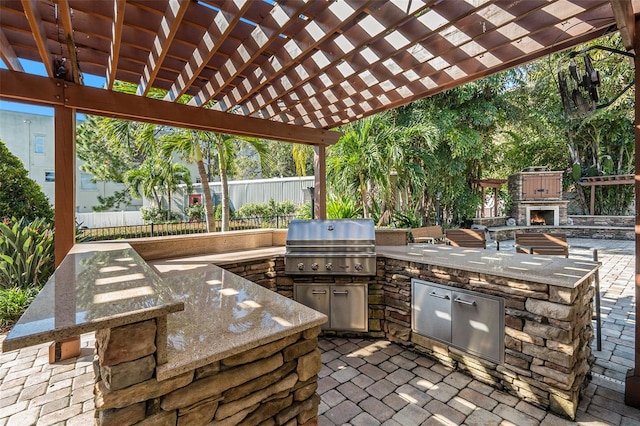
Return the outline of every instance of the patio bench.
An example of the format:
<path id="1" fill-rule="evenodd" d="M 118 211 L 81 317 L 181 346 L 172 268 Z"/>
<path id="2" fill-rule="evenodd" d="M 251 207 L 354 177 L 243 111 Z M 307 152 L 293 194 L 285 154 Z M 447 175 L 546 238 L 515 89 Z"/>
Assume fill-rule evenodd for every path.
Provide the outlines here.
<path id="1" fill-rule="evenodd" d="M 486 249 L 486 235 L 484 230 L 480 229 L 448 229 L 445 235 L 447 244 L 453 246 L 457 247 L 480 248 Z"/>
<path id="2" fill-rule="evenodd" d="M 429 226 L 417 228 L 412 228 L 411 231 L 413 242 L 419 243 L 423 242 L 432 243 L 441 242 L 444 238 L 444 234 L 441 225 L 435 225 L 433 226 Z"/>
<path id="3" fill-rule="evenodd" d="M 569 254 L 569 246 L 565 233 L 515 233 L 515 246 L 516 252 L 541 255 L 562 255 L 568 258 Z"/>

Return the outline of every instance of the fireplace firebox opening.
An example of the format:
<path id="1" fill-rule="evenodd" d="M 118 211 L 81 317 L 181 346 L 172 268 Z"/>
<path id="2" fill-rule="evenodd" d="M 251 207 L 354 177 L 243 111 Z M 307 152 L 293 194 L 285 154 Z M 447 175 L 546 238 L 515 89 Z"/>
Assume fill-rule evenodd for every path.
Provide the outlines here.
<path id="1" fill-rule="evenodd" d="M 559 226 L 559 210 L 556 206 L 542 207 L 539 206 L 535 207 L 527 208 L 527 226 Z"/>

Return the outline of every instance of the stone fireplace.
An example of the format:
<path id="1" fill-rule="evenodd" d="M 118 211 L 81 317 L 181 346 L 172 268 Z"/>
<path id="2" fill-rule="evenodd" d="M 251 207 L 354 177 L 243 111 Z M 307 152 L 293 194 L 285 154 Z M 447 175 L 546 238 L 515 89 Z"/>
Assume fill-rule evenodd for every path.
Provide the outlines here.
<path id="1" fill-rule="evenodd" d="M 508 183 L 508 189 L 513 201 L 511 209 L 511 216 L 515 219 L 518 226 L 557 226 L 566 224 L 568 219 L 567 214 L 568 201 L 562 201 L 562 171 L 548 171 L 543 167 L 532 167 L 524 170 L 520 173 L 509 176 Z"/>

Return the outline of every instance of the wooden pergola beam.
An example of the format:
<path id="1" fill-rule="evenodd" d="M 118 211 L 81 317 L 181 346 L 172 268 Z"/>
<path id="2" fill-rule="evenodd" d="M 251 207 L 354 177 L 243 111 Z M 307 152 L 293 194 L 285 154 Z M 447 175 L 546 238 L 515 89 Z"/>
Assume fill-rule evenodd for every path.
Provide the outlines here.
<path id="1" fill-rule="evenodd" d="M 205 104 L 222 92 L 238 76 L 266 50 L 286 29 L 297 21 L 312 4 L 312 2 L 305 0 L 298 3 L 298 7 L 275 4 L 269 15 L 266 16 L 264 22 L 257 25 L 244 41 L 210 79 L 195 97 L 199 105 Z"/>
<path id="2" fill-rule="evenodd" d="M 176 127 L 296 143 L 324 146 L 334 144 L 343 133 L 320 129 L 286 124 L 257 118 L 222 112 L 117 92 L 73 84 L 74 83 L 6 70 L 0 70 L 0 98 L 5 99 L 51 105 L 63 105 L 68 108 L 74 108 L 80 112 L 128 120 L 132 120 Z"/>
<path id="3" fill-rule="evenodd" d="M 161 24 L 159 33 L 155 39 L 137 89 L 137 94 L 141 96 L 146 96 L 149 92 L 167 54 L 179 28 L 183 17 L 191 3 L 190 1 L 170 0 Z"/>
<path id="4" fill-rule="evenodd" d="M 67 0 L 57 0 L 58 12 L 61 19 L 65 37 L 65 41 L 67 46 L 70 64 L 71 64 L 71 73 L 73 81 L 77 84 L 81 84 L 83 83 L 76 51 L 76 46 L 73 33 L 73 27 L 71 13 L 71 9 Z"/>
<path id="5" fill-rule="evenodd" d="M 610 0 L 613 12 L 616 22 L 619 31 L 624 45 L 627 50 L 634 50 L 634 42 L 633 37 L 635 33 L 635 18 L 632 5 L 632 1 L 628 0 Z"/>
<path id="6" fill-rule="evenodd" d="M 41 59 L 49 77 L 54 77 L 53 63 L 53 59 L 47 47 L 47 40 L 42 21 L 38 8 L 38 2 L 35 0 L 22 0 L 22 5 L 36 44 Z"/>
<path id="7" fill-rule="evenodd" d="M 22 66 L 18 60 L 18 58 L 13 48 L 10 44 L 3 31 L 0 28 L 0 57 L 8 68 L 9 70 L 24 72 L 24 70 Z"/>
<path id="8" fill-rule="evenodd" d="M 247 1 L 233 13 L 226 11 L 220 10 L 205 33 L 202 40 L 196 48 L 192 56 L 185 66 L 181 73 L 165 96 L 164 100 L 177 101 L 187 90 L 200 74 L 212 57 L 218 53 L 223 41 L 229 36 L 234 28 L 251 4 L 251 1 Z M 191 100 L 190 105 L 201 106 L 204 102 L 200 101 L 200 93 L 196 94 Z M 231 6 L 236 5 L 233 2 Z"/>
<path id="9" fill-rule="evenodd" d="M 124 24 L 124 17 L 126 2 L 126 0 L 113 0 L 114 14 L 112 29 L 112 36 L 109 56 L 106 75 L 106 81 L 105 85 L 106 89 L 111 90 L 115 81 L 118 68 L 122 35 Z"/>

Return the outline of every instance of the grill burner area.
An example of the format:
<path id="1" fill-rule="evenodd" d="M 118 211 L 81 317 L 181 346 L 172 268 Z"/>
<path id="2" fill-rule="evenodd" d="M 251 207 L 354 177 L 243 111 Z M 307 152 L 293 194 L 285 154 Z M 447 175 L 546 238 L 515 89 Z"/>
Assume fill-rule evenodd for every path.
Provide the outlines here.
<path id="1" fill-rule="evenodd" d="M 375 233 L 373 221 L 369 219 L 337 219 L 335 220 L 294 220 L 290 223 L 287 235 L 285 258 L 285 272 L 294 275 L 376 275 Z"/>

